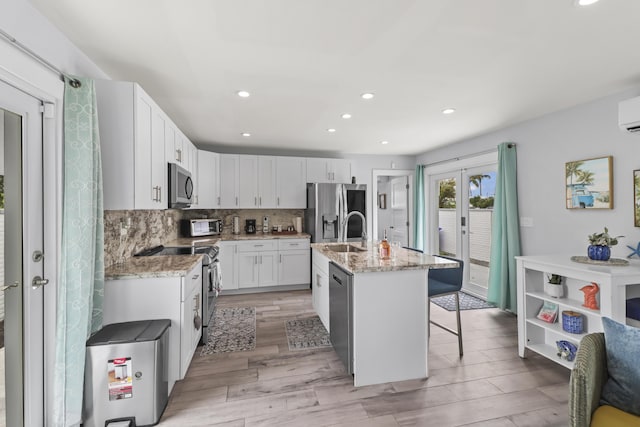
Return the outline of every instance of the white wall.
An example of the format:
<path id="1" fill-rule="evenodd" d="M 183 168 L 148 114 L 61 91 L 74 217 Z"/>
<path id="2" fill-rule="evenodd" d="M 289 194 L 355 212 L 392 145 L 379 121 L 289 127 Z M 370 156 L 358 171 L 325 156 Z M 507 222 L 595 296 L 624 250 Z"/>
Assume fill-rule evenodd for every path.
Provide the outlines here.
<path id="1" fill-rule="evenodd" d="M 613 234 L 626 236 L 612 251 L 612 256 L 625 257 L 630 252 L 625 245 L 635 247 L 640 239 L 640 229 L 633 226 L 633 182 L 632 171 L 640 168 L 640 135 L 633 135 L 619 130 L 617 123 L 618 101 L 640 95 L 640 89 L 617 94 L 555 113 L 420 155 L 416 158 L 419 164 L 426 164 L 480 152 L 495 147 L 502 142 L 515 142 L 517 147 L 519 208 L 521 217 L 533 218 L 533 227 L 521 227 L 523 253 L 527 255 L 550 253 L 562 253 L 586 255 L 587 235 L 603 229 L 606 225 Z M 614 182 L 614 210 L 569 210 L 565 208 L 565 175 L 564 168 L 566 162 L 609 155 L 613 156 Z"/>

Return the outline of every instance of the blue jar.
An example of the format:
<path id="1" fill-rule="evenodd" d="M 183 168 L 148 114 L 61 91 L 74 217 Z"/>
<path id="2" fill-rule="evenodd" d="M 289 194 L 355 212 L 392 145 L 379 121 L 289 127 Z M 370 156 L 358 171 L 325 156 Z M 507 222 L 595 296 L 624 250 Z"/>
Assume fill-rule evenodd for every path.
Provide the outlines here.
<path id="1" fill-rule="evenodd" d="M 588 258 L 592 260 L 603 261 L 608 261 L 610 258 L 610 249 L 608 246 L 594 245 L 588 245 Z"/>

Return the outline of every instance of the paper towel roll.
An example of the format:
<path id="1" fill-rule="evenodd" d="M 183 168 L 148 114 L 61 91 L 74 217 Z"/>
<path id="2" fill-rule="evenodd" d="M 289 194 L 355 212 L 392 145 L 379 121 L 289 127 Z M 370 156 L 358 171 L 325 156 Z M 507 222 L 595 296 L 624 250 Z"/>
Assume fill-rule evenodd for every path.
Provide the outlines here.
<path id="1" fill-rule="evenodd" d="M 300 233 L 301 231 L 302 233 L 302 217 L 295 217 L 294 220 L 294 226 L 296 231 Z"/>

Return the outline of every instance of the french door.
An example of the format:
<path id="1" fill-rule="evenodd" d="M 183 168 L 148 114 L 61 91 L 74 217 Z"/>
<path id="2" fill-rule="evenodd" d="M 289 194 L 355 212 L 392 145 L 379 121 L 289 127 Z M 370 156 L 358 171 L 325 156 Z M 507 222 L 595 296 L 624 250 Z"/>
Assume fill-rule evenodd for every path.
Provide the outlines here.
<path id="1" fill-rule="evenodd" d="M 4 380 L 0 385 L 4 401 L 1 410 L 0 425 L 13 426 L 38 426 L 43 424 L 44 400 L 43 285 L 45 276 L 43 246 L 43 137 L 41 105 L 40 101 L 11 86 L 0 81 L 0 174 L 2 185 L 0 189 L 0 234 L 2 255 L 0 259 L 0 272 L 2 280 L 1 303 L 4 328 L 4 346 L 0 351 Z"/>
<path id="2" fill-rule="evenodd" d="M 485 298 L 487 294 L 490 263 L 491 229 L 495 188 L 496 164 L 472 167 L 429 175 L 430 195 L 431 238 L 430 243 L 433 253 L 462 259 L 465 263 L 463 289 L 467 292 Z"/>

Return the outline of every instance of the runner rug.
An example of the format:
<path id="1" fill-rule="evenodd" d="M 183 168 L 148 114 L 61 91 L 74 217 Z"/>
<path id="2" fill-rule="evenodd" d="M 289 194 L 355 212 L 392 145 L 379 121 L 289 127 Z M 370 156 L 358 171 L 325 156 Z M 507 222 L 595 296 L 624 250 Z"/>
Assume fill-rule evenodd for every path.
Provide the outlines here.
<path id="1" fill-rule="evenodd" d="M 330 337 L 323 324 L 318 316 L 314 316 L 307 318 L 288 320 L 285 323 L 287 338 L 290 351 L 297 350 L 304 350 L 323 347 L 331 347 Z"/>
<path id="2" fill-rule="evenodd" d="M 224 308 L 217 308 L 213 317 L 209 325 L 209 330 L 214 332 L 209 334 L 208 341 L 201 351 L 202 355 L 218 353 L 254 350 L 256 343 L 256 322 L 255 307 L 246 307 L 240 308 L 234 307 Z"/>

